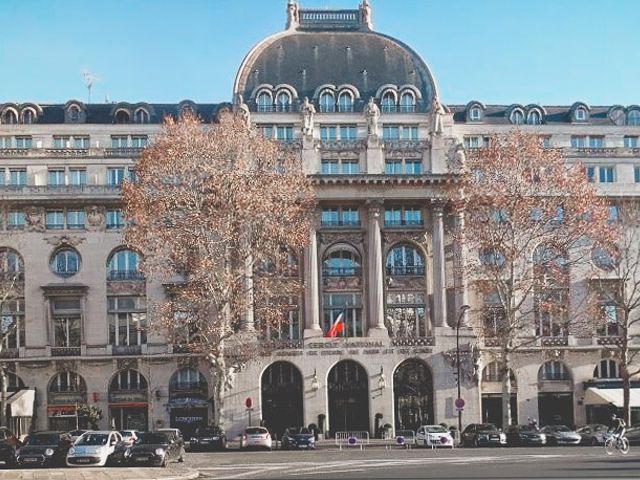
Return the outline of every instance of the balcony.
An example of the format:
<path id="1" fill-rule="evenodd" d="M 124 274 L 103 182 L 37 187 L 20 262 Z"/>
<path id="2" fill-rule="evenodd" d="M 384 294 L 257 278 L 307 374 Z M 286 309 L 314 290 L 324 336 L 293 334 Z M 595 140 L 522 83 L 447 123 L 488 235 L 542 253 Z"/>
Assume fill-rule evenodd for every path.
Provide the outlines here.
<path id="1" fill-rule="evenodd" d="M 57 356 L 55 357 L 64 356 L 81 356 L 81 347 L 51 347 L 51 356 Z"/>
<path id="2" fill-rule="evenodd" d="M 46 223 L 45 228 L 48 230 L 63 230 L 65 227 L 66 226 L 62 223 Z"/>
<path id="3" fill-rule="evenodd" d="M 384 147 L 385 151 L 410 151 L 420 153 L 429 146 L 429 141 L 425 140 L 411 139 L 383 139 Z"/>
<path id="4" fill-rule="evenodd" d="M 540 346 L 568 346 L 568 336 L 544 336 L 540 338 Z"/>
<path id="5" fill-rule="evenodd" d="M 81 158 L 90 157 L 125 158 L 137 158 L 144 148 L 132 147 L 124 147 L 122 148 L 16 148 L 0 149 L 0 158 Z"/>
<path id="6" fill-rule="evenodd" d="M 107 281 L 141 281 L 145 280 L 144 275 L 140 272 L 136 270 L 110 270 L 107 275 Z"/>
<path id="7" fill-rule="evenodd" d="M 19 349 L 17 348 L 4 348 L 0 354 L 0 358 L 6 359 L 11 358 L 18 358 L 19 356 Z"/>
<path id="8" fill-rule="evenodd" d="M 124 389 L 119 390 L 109 391 L 108 398 L 110 403 L 144 403 L 148 401 L 148 397 L 146 388 L 146 384 L 144 389 Z"/>
<path id="9" fill-rule="evenodd" d="M 360 139 L 322 139 L 316 142 L 316 147 L 325 150 L 333 150 L 337 151 L 346 150 L 360 150 L 365 148 L 365 141 Z"/>
<path id="10" fill-rule="evenodd" d="M 603 147 L 599 148 L 595 147 L 565 147 L 560 149 L 566 157 L 596 157 L 600 158 L 605 157 L 636 157 L 640 156 L 640 148 L 612 147 Z"/>
<path id="11" fill-rule="evenodd" d="M 410 347 L 421 346 L 430 347 L 435 346 L 435 338 L 430 336 L 426 337 L 396 337 L 391 339 L 391 345 L 398 347 Z"/>
<path id="12" fill-rule="evenodd" d="M 105 157 L 110 158 L 135 158 L 139 157 L 144 148 L 132 147 L 123 147 L 121 148 L 108 148 L 104 149 L 104 153 Z"/>
<path id="13" fill-rule="evenodd" d="M 425 269 L 424 265 L 401 265 L 399 266 L 387 266 L 386 271 L 387 275 L 392 276 L 423 276 L 425 273 Z"/>
<path id="14" fill-rule="evenodd" d="M 425 225 L 423 219 L 408 219 L 392 220 L 386 219 L 384 222 L 384 227 L 387 228 L 421 228 Z"/>
<path id="15" fill-rule="evenodd" d="M 112 355 L 142 355 L 142 345 L 112 345 Z"/>
<path id="16" fill-rule="evenodd" d="M 321 221 L 321 228 L 360 228 L 361 224 L 360 219 L 356 220 L 325 220 Z"/>
<path id="17" fill-rule="evenodd" d="M 60 199 L 69 198 L 74 198 L 80 196 L 107 198 L 119 198 L 121 191 L 121 185 L 69 185 L 61 186 L 43 185 L 39 186 L 29 185 L 0 185 L 0 194 L 6 199 L 18 199 L 26 196 L 35 197 Z"/>
<path id="18" fill-rule="evenodd" d="M 323 268 L 322 273 L 324 277 L 357 277 L 361 276 L 362 272 L 361 267 L 351 267 L 341 268 L 336 267 L 332 268 Z"/>
<path id="19" fill-rule="evenodd" d="M 620 336 L 601 336 L 597 338 L 597 343 L 598 345 L 602 345 L 609 346 L 609 345 L 616 346 L 621 346 L 623 342 L 623 338 Z"/>

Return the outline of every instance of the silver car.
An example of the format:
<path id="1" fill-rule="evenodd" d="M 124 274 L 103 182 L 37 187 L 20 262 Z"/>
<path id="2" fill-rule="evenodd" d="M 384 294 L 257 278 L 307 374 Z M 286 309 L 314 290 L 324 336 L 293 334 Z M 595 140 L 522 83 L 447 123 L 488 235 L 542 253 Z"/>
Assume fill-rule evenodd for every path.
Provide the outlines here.
<path id="1" fill-rule="evenodd" d="M 580 445 L 582 436 L 564 425 L 547 425 L 541 429 L 541 432 L 546 434 L 547 441 L 547 445 L 553 446 L 554 445 Z"/>
<path id="2" fill-rule="evenodd" d="M 610 429 L 606 425 L 600 424 L 591 424 L 583 426 L 577 429 L 576 432 L 581 435 L 582 439 L 582 444 L 587 445 L 604 445 L 605 441 L 612 435 L 608 430 Z"/>

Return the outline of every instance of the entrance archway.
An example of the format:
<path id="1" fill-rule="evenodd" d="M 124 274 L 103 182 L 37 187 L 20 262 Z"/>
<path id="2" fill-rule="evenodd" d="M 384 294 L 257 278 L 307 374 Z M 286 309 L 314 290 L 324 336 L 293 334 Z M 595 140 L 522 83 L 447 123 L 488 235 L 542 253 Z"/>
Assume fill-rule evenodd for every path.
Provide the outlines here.
<path id="1" fill-rule="evenodd" d="M 111 381 L 109 387 L 109 403 L 110 425 L 118 430 L 129 429 L 144 431 L 148 429 L 148 386 L 146 378 L 136 370 L 129 369 L 117 372 Z"/>
<path id="2" fill-rule="evenodd" d="M 573 393 L 574 387 L 572 378 L 569 368 L 562 362 L 553 360 L 545 362 L 540 368 L 538 375 L 538 403 L 539 425 L 543 426 L 555 424 L 562 424 L 570 426 L 574 424 L 574 402 Z"/>
<path id="3" fill-rule="evenodd" d="M 269 429 L 279 438 L 287 427 L 303 426 L 303 385 L 302 376 L 298 368 L 288 362 L 281 361 L 271 364 L 264 372 L 261 379 L 262 415 L 265 426 Z"/>
<path id="4" fill-rule="evenodd" d="M 328 377 L 329 419 L 329 426 L 333 435 L 338 431 L 369 431 L 369 390 L 367 373 L 361 365 L 351 360 L 345 360 L 337 363 L 330 371 Z"/>
<path id="5" fill-rule="evenodd" d="M 182 429 L 181 430 L 185 438 L 190 438 L 197 428 L 201 426 L 206 426 L 208 422 L 208 412 L 209 402 L 207 401 L 208 393 L 208 385 L 204 375 L 194 368 L 187 367 L 175 372 L 172 376 L 169 383 L 170 427 Z"/>
<path id="6" fill-rule="evenodd" d="M 420 425 L 431 424 L 435 423 L 433 411 L 433 382 L 429 367 L 423 362 L 416 359 L 407 359 L 397 367 L 393 377 L 395 428 L 399 430 L 417 430 Z"/>

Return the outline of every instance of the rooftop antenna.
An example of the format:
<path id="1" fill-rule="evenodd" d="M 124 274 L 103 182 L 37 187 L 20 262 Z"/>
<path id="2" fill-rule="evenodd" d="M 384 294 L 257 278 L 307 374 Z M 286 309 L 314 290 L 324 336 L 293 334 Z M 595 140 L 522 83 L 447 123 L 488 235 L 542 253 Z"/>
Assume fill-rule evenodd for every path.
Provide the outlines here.
<path id="1" fill-rule="evenodd" d="M 82 71 L 82 76 L 84 80 L 87 87 L 88 93 L 88 102 L 86 103 L 90 104 L 91 102 L 91 89 L 93 85 L 94 82 L 97 81 L 101 80 L 98 76 L 93 74 L 87 70 Z"/>

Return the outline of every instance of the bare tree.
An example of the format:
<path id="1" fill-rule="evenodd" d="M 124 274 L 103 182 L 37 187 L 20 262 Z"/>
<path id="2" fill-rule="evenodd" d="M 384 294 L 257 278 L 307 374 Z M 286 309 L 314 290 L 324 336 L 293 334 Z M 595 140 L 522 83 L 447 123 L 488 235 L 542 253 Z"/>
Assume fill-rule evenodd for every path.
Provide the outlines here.
<path id="1" fill-rule="evenodd" d="M 584 315 L 577 315 L 579 299 L 570 289 L 572 279 L 589 257 L 591 242 L 611 238 L 606 200 L 597 195 L 595 188 L 588 181 L 583 166 L 565 162 L 559 150 L 542 148 L 540 137 L 515 130 L 503 136 L 495 136 L 482 148 L 467 151 L 466 156 L 458 154 L 452 162 L 452 170 L 458 173 L 457 181 L 450 186 L 449 195 L 458 210 L 465 218 L 463 235 L 467 250 L 465 272 L 481 307 L 472 313 L 471 324 L 482 343 L 492 351 L 500 366 L 502 388 L 503 425 L 511 424 L 511 365 L 515 351 L 538 344 L 539 338 L 552 345 L 566 345 L 568 334 L 587 329 Z"/>
<path id="2" fill-rule="evenodd" d="M 157 279 L 179 278 L 170 285 L 168 299 L 157 306 L 155 316 L 168 333 L 170 341 L 207 360 L 213 382 L 214 406 L 214 423 L 220 423 L 224 394 L 232 385 L 234 373 L 259 353 L 254 323 L 264 327 L 280 320 L 291 307 L 288 298 L 300 296 L 302 283 L 296 275 L 287 275 L 277 268 L 301 250 L 308 240 L 315 199 L 313 187 L 303 172 L 299 159 L 278 142 L 266 139 L 246 124 L 248 119 L 228 113 L 222 115 L 218 123 L 205 125 L 188 112 L 178 120 L 166 119 L 161 133 L 145 151 L 136 167 L 136 182 L 124 185 L 123 197 L 128 225 L 124 231 L 127 244 L 144 254 L 143 268 L 146 274 Z"/>
<path id="3" fill-rule="evenodd" d="M 635 346 L 640 338 L 640 206 L 636 201 L 626 200 L 617 206 L 619 233 L 613 243 L 596 245 L 592 252 L 593 263 L 600 268 L 600 274 L 591 279 L 590 298 L 593 312 L 597 314 L 596 319 L 600 322 L 598 331 L 601 343 L 605 344 L 616 353 L 619 361 L 619 374 L 622 380 L 624 417 L 627 424 L 631 425 L 630 392 L 631 378 L 640 374 L 639 349 Z"/>

